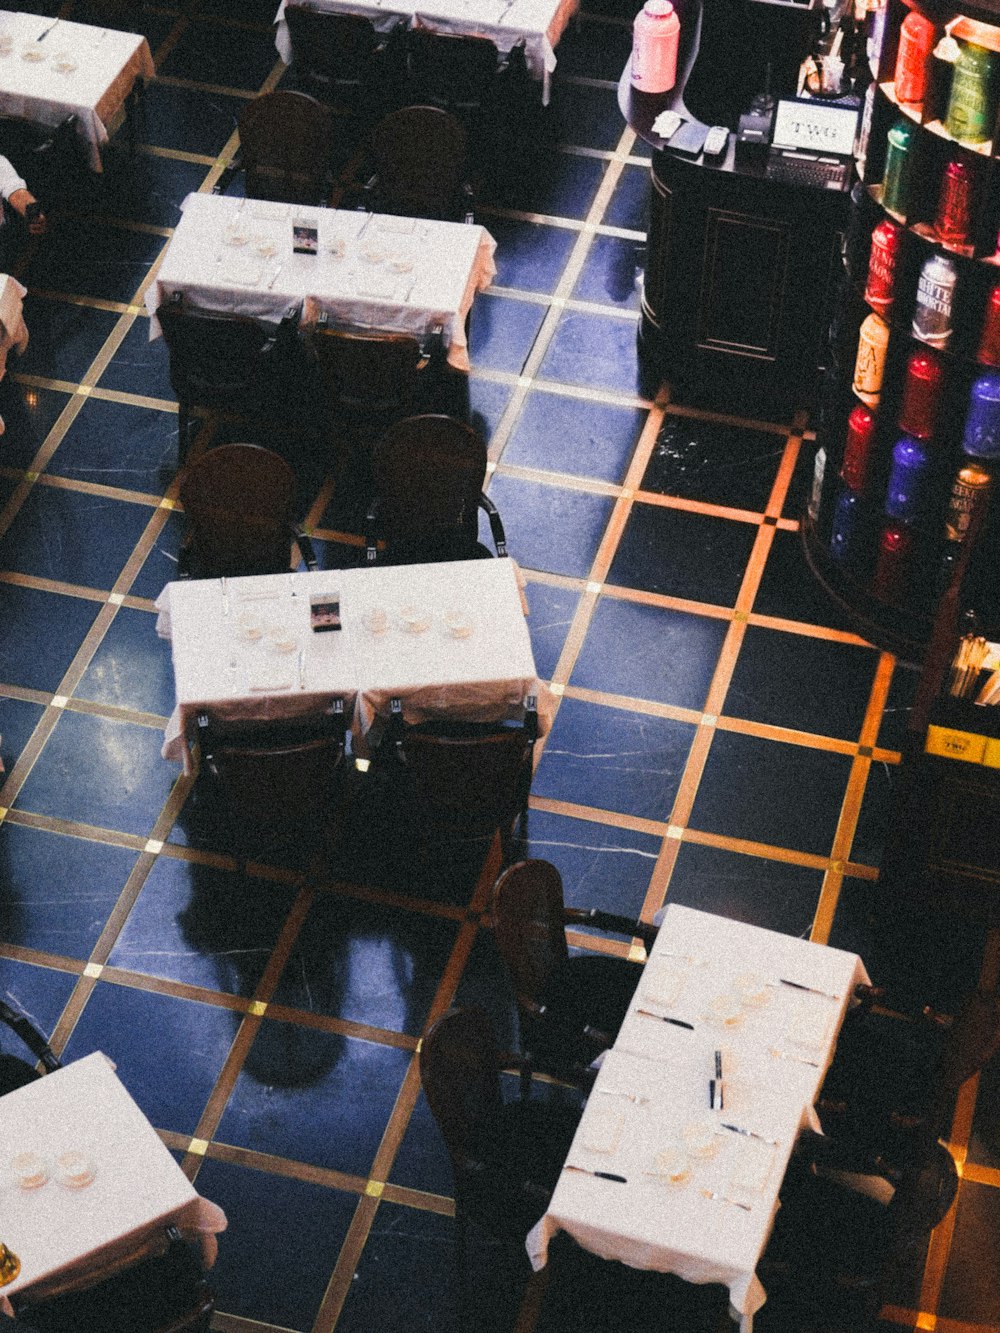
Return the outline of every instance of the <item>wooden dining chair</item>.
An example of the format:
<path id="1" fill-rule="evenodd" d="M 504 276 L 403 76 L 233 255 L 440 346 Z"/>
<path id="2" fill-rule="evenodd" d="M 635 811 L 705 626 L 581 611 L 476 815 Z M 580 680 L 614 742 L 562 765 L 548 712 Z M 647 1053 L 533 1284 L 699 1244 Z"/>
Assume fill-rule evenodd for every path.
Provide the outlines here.
<path id="1" fill-rule="evenodd" d="M 501 1054 L 489 1016 L 479 1008 L 454 1008 L 435 1021 L 421 1039 L 419 1059 L 420 1080 L 425 1097 L 447 1147 L 453 1170 L 455 1198 L 455 1243 L 461 1295 L 465 1301 L 468 1282 L 467 1226 L 471 1223 L 522 1252 L 527 1233 L 544 1212 L 566 1157 L 580 1117 L 577 1107 L 529 1101 L 504 1102 L 500 1071 L 516 1063 L 516 1057 Z M 469 1327 L 468 1320 L 461 1318 L 458 1327 Z"/>
<path id="2" fill-rule="evenodd" d="M 386 34 L 377 32 L 368 17 L 357 14 L 319 11 L 302 4 L 287 4 L 284 14 L 292 50 L 292 71 L 302 90 L 327 105 L 341 111 L 371 115 L 392 99 L 392 90 L 400 85 L 405 66 L 405 30 L 401 27 Z"/>
<path id="3" fill-rule="evenodd" d="M 499 832 L 502 863 L 508 863 L 512 855 L 514 822 L 526 816 L 538 722 L 534 696 L 528 698 L 522 723 L 466 723 L 452 719 L 408 725 L 403 721 L 401 700 L 391 699 L 389 718 L 376 721 L 373 760 L 377 773 L 393 791 L 400 817 L 407 821 L 422 856 L 433 841 L 455 844 L 484 843 Z"/>
<path id="4" fill-rule="evenodd" d="M 419 105 L 404 107 L 387 115 L 376 126 L 371 135 L 369 150 L 373 172 L 364 187 L 362 201 L 368 211 L 420 218 L 472 223 L 474 219 L 474 197 L 469 180 L 468 135 L 460 121 L 440 107 Z"/>
<path id="5" fill-rule="evenodd" d="M 201 770 L 222 805 L 231 836 L 232 849 L 239 865 L 244 866 L 251 851 L 262 855 L 289 843 L 299 845 L 331 836 L 334 814 L 339 804 L 345 767 L 346 723 L 343 700 L 337 698 L 326 712 L 311 716 L 260 721 L 225 722 L 207 713 L 198 716 L 198 730 Z"/>
<path id="6" fill-rule="evenodd" d="M 595 952 L 570 956 L 566 935 L 567 925 L 581 926 L 640 938 L 650 946 L 658 933 L 653 925 L 596 909 L 566 907 L 561 877 L 555 865 L 541 859 L 526 859 L 508 867 L 498 878 L 492 895 L 492 920 L 497 947 L 513 981 L 519 1013 L 523 1058 L 521 1096 L 527 1096 L 533 1072 L 541 1072 L 587 1087 L 594 1079 L 588 1068 L 599 1052 L 612 1044 L 630 1006 L 642 974 L 641 964 Z"/>
<path id="7" fill-rule="evenodd" d="M 291 306 L 277 325 L 247 316 L 197 309 L 178 291 L 158 307 L 157 316 L 168 350 L 170 380 L 178 401 L 178 464 L 183 466 L 190 446 L 195 408 L 236 413 L 255 425 L 264 421 L 283 422 L 297 415 L 302 379 L 307 370 L 297 339 L 299 306 Z"/>
<path id="8" fill-rule="evenodd" d="M 179 577 L 207 578 L 289 572 L 293 543 L 309 569 L 315 569 L 318 562 L 306 533 L 292 521 L 297 487 L 295 475 L 287 461 L 275 452 L 253 444 L 224 444 L 206 452 L 184 472 L 179 491 L 187 525 L 178 563 Z"/>
<path id="9" fill-rule="evenodd" d="M 245 173 L 245 197 L 306 205 L 323 205 L 329 202 L 334 184 L 334 158 L 337 145 L 337 125 L 332 109 L 305 93 L 285 90 L 278 90 L 258 96 L 244 105 L 238 116 L 239 152 L 215 189 L 222 194 L 232 175 L 241 170 Z"/>
<path id="10" fill-rule="evenodd" d="M 483 492 L 487 459 L 486 446 L 472 427 L 444 415 L 426 414 L 400 420 L 388 429 L 375 448 L 373 459 L 373 501 L 365 521 L 368 563 L 401 564 L 488 557 L 491 553 L 477 538 L 479 508 L 487 514 L 497 556 L 507 556 L 505 531 L 497 508 Z"/>

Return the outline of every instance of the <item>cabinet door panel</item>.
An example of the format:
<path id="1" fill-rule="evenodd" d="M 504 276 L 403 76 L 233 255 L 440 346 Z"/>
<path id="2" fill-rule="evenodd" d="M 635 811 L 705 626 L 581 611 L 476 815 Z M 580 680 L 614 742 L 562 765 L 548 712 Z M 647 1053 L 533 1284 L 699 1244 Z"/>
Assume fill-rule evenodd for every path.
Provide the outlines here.
<path id="1" fill-rule="evenodd" d="M 698 345 L 704 349 L 723 350 L 774 360 L 778 354 L 787 299 L 791 226 L 788 222 L 711 208 L 707 213 L 699 315 Z"/>

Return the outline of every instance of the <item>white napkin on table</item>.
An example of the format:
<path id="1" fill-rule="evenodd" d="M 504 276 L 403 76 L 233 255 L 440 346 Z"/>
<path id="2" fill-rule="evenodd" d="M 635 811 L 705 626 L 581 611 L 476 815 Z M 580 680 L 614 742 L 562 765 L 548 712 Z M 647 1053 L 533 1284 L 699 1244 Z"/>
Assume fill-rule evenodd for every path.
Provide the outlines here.
<path id="1" fill-rule="evenodd" d="M 256 286 L 260 284 L 263 270 L 261 264 L 249 258 L 233 255 L 225 258 L 220 264 L 218 270 L 219 281 L 229 284 L 247 286 Z"/>
<path id="2" fill-rule="evenodd" d="M 625 1122 L 624 1113 L 614 1107 L 590 1103 L 587 1108 L 582 1128 L 581 1144 L 586 1150 L 598 1153 L 613 1154 L 617 1149 Z"/>

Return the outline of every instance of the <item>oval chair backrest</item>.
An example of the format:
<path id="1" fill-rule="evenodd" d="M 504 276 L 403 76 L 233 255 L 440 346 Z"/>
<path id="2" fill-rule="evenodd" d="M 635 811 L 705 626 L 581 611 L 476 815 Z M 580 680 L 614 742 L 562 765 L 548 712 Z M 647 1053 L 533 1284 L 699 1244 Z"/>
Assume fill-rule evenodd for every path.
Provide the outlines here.
<path id="1" fill-rule="evenodd" d="M 378 206 L 389 212 L 419 217 L 455 219 L 462 210 L 461 193 L 468 171 L 468 136 L 462 124 L 448 112 L 434 106 L 410 106 L 394 112 L 384 118 L 373 131 L 371 149 L 376 176 Z"/>
<path id="2" fill-rule="evenodd" d="M 419 1062 L 422 1089 L 458 1172 L 501 1111 L 502 1103 L 499 1075 L 499 1056 L 492 1024 L 484 1011 L 478 1008 L 451 1010 L 436 1021 L 422 1039 Z"/>
<path id="3" fill-rule="evenodd" d="M 326 197 L 334 147 L 335 125 L 332 110 L 304 93 L 280 90 L 257 97 L 245 105 L 238 117 L 240 148 L 246 175 L 246 190 L 249 197 L 300 203 L 322 203 Z"/>
<path id="4" fill-rule="evenodd" d="M 494 888 L 492 904 L 493 924 L 498 949 L 511 975 L 518 995 L 532 1001 L 538 1000 L 550 976 L 568 956 L 564 918 L 564 898 L 561 878 L 555 866 L 541 859 L 526 859 L 511 866 L 500 875 Z"/>
<path id="5" fill-rule="evenodd" d="M 284 458 L 270 450 L 251 444 L 228 444 L 209 450 L 187 469 L 179 488 L 199 567 L 220 574 L 239 575 L 281 571 L 290 567 L 291 524 L 296 488 L 295 474 Z"/>
<path id="6" fill-rule="evenodd" d="M 484 443 L 472 428 L 448 416 L 425 415 L 406 418 L 389 427 L 375 448 L 373 462 L 374 482 L 383 534 L 388 543 L 461 527 L 475 536 L 478 500 L 486 475 L 487 450 Z"/>

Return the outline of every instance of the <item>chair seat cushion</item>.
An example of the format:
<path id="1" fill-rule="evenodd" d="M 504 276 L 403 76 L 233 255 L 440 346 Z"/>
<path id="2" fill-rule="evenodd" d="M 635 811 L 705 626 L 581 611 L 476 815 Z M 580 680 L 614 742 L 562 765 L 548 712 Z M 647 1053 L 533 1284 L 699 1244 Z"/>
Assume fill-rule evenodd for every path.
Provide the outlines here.
<path id="1" fill-rule="evenodd" d="M 0 1096 L 13 1091 L 32 1082 L 40 1076 L 36 1070 L 28 1062 L 7 1054 L 0 1054 Z"/>

